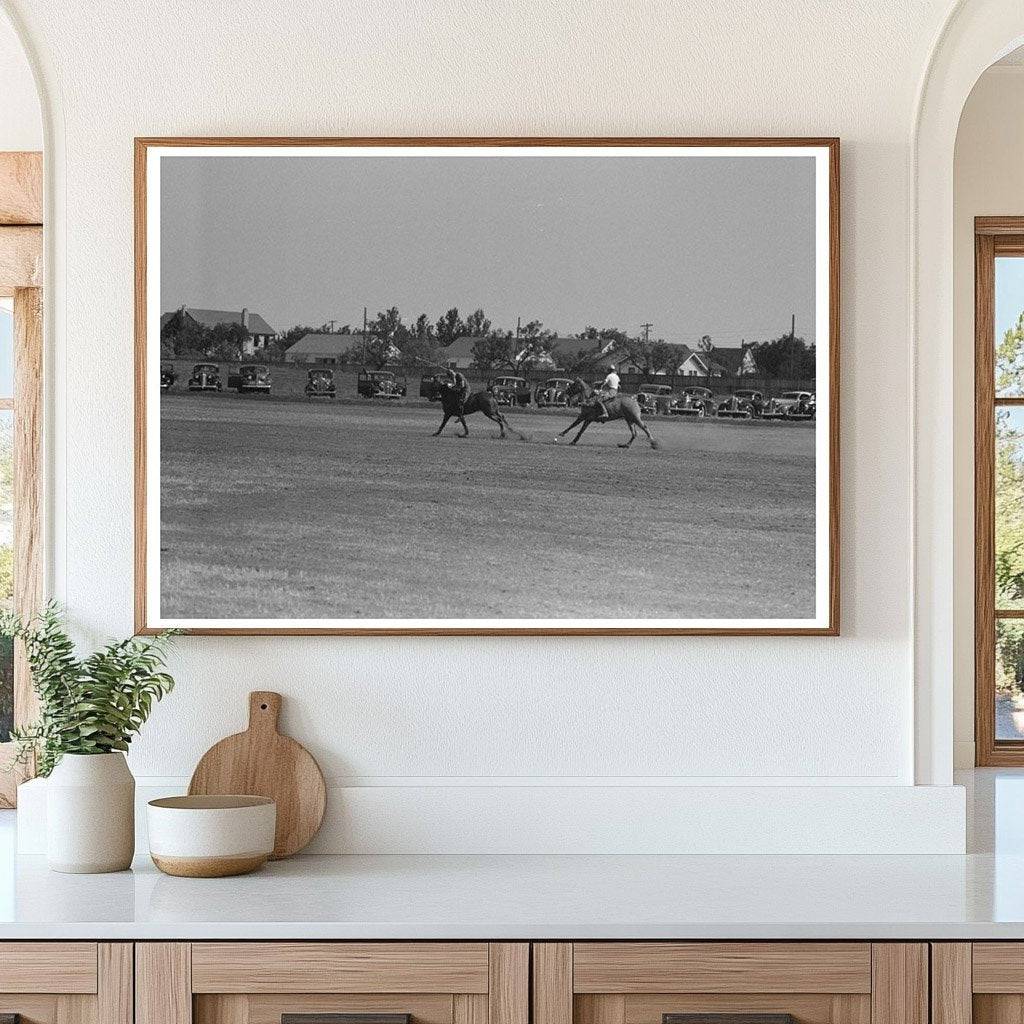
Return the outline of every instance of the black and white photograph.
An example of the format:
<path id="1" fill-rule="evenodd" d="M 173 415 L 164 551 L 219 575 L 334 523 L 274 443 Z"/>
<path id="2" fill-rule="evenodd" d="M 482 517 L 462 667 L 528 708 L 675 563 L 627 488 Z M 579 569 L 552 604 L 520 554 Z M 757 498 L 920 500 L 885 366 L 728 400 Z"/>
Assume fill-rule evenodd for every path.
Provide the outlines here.
<path id="1" fill-rule="evenodd" d="M 137 605 L 141 632 L 176 627 L 199 632 L 650 633 L 837 632 L 837 145 L 834 140 L 536 140 L 144 140 L 137 140 L 137 426 L 142 455 L 137 478 Z"/>

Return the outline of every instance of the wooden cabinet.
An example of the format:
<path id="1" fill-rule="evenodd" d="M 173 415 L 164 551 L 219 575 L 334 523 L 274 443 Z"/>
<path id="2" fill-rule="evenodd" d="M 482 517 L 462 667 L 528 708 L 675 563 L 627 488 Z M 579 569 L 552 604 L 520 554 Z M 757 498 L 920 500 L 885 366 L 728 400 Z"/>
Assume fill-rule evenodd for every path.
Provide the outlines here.
<path id="1" fill-rule="evenodd" d="M 128 943 L 61 942 L 0 942 L 0 1017 L 12 1017 L 24 1024 L 132 1024 L 133 946 Z"/>
<path id="2" fill-rule="evenodd" d="M 974 943 L 933 943 L 931 947 L 932 963 L 932 1024 L 1017 1024 L 1024 1019 L 1024 942 L 978 942 Z"/>
<path id="3" fill-rule="evenodd" d="M 529 1024 L 529 946 L 525 943 L 456 942 L 342 943 L 293 942 L 267 943 L 212 942 L 208 943 L 139 943 L 136 948 L 136 1024 L 280 1024 L 286 1014 L 292 1024 L 310 1024 L 324 1014 L 409 1015 L 411 1024 Z"/>
<path id="4" fill-rule="evenodd" d="M 922 943 L 647 942 L 607 943 L 538 943 L 533 946 L 533 1024 L 698 1024 L 698 1018 L 672 1020 L 673 1015 L 734 1015 L 733 1024 L 779 1024 L 790 1014 L 795 1024 L 928 1024 L 928 947 Z M 729 1018 L 719 1018 L 720 1024 L 730 1024 Z"/>

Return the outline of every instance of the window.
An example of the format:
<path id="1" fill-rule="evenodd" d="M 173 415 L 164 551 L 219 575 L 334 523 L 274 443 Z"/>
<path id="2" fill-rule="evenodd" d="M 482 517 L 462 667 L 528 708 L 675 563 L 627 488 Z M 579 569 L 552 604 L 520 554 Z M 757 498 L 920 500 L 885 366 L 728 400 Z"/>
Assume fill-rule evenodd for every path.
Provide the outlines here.
<path id="1" fill-rule="evenodd" d="M 976 222 L 976 414 L 975 427 L 976 577 L 975 610 L 976 702 L 976 760 L 978 765 L 1024 765 L 1024 218 L 978 218 Z"/>

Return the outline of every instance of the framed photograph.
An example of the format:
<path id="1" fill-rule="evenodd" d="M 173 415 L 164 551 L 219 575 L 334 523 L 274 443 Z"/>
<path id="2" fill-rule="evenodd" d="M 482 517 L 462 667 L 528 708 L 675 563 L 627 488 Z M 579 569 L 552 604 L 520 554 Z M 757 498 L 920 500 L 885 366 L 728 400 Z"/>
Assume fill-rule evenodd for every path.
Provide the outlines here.
<path id="1" fill-rule="evenodd" d="M 839 144 L 837 139 L 513 138 L 145 138 L 136 140 L 136 619 L 140 633 L 174 626 L 199 633 L 474 634 L 837 634 L 839 626 Z"/>

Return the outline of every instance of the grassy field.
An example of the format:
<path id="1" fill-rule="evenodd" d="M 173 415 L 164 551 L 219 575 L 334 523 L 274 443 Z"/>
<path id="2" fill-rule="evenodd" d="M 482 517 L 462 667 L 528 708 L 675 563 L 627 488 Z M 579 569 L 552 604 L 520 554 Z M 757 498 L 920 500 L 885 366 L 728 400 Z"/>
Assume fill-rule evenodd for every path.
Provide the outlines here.
<path id="1" fill-rule="evenodd" d="M 469 417 L 470 438 L 457 439 L 453 425 L 439 439 L 430 436 L 440 422 L 440 409 L 423 401 L 394 406 L 372 402 L 309 403 L 248 397 L 170 393 L 161 400 L 162 515 L 161 528 L 162 614 L 186 618 L 621 617 L 807 617 L 814 612 L 814 425 L 658 418 L 650 423 L 663 447 L 653 452 L 640 437 L 628 452 L 615 447 L 629 436 L 622 422 L 592 426 L 575 449 L 550 440 L 572 417 L 564 411 L 539 415 L 507 414 L 531 442 L 499 441 L 497 426 L 479 416 Z"/>

